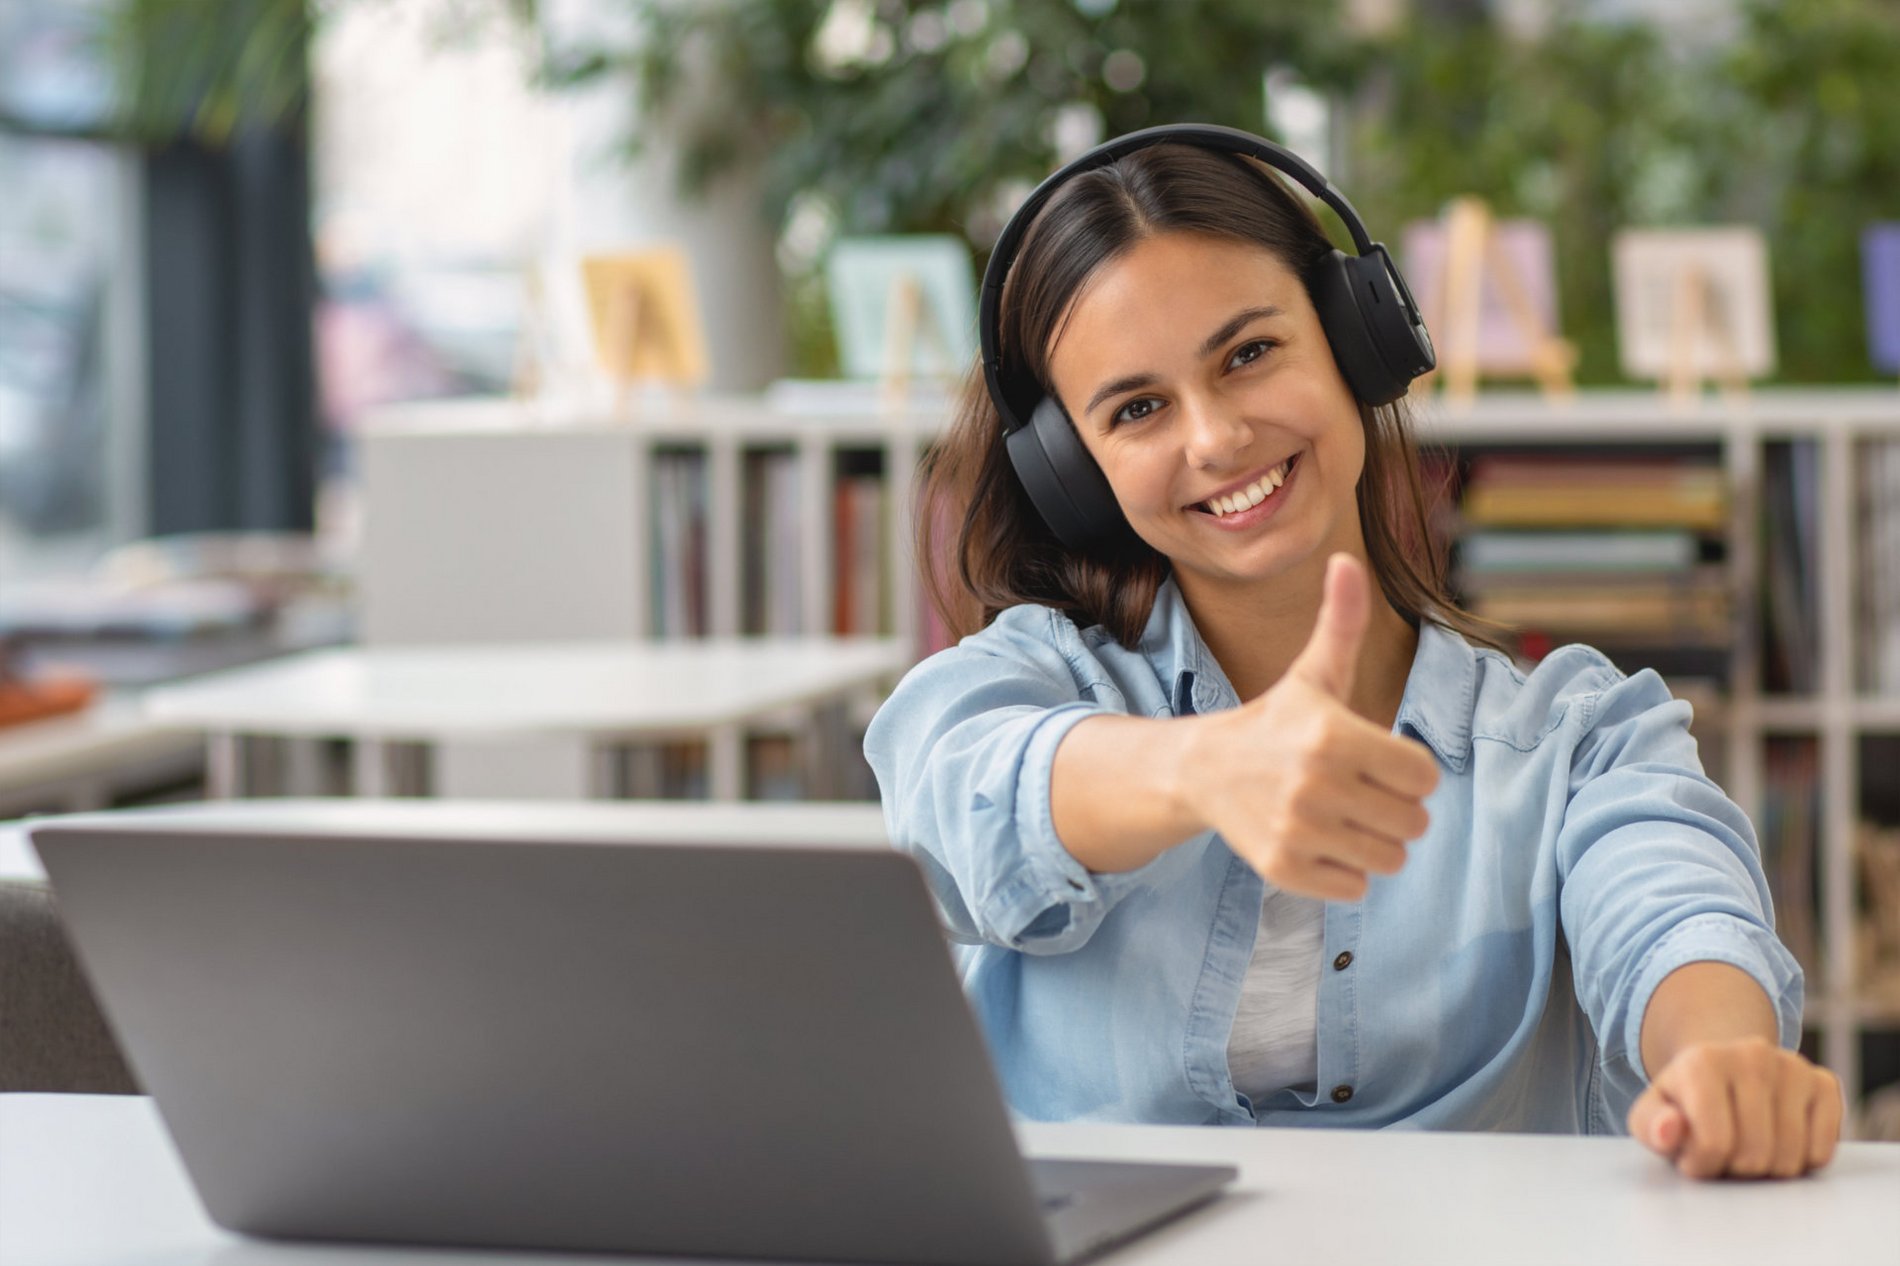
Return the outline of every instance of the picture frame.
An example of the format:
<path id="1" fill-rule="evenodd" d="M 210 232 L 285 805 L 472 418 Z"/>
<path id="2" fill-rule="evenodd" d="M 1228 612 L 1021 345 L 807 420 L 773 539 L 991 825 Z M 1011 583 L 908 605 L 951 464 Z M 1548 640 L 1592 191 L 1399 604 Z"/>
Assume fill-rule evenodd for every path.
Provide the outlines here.
<path id="1" fill-rule="evenodd" d="M 1474 262 L 1479 291 L 1475 342 L 1467 351 L 1479 372 L 1488 377 L 1531 377 L 1542 367 L 1541 346 L 1545 340 L 1561 336 L 1554 244 L 1549 226 L 1531 218 L 1489 220 L 1482 259 Z M 1440 353 L 1451 349 L 1454 332 L 1445 324 L 1452 281 L 1452 225 L 1448 218 L 1410 222 L 1402 229 L 1400 265 Z"/>
<path id="2" fill-rule="evenodd" d="M 1867 321 L 1869 358 L 1875 368 L 1889 375 L 1900 374 L 1900 222 L 1875 222 L 1864 228 L 1862 237 L 1863 288 Z"/>
<path id="3" fill-rule="evenodd" d="M 1619 356 L 1623 373 L 1633 379 L 1667 381 L 1673 390 L 1686 391 L 1704 379 L 1713 379 L 1732 389 L 1773 373 L 1776 361 L 1767 242 L 1761 232 L 1752 226 L 1716 226 L 1678 229 L 1631 229 L 1617 234 L 1611 244 Z"/>
<path id="4" fill-rule="evenodd" d="M 961 238 L 946 233 L 845 237 L 836 241 L 826 261 L 825 276 L 841 371 L 845 377 L 863 379 L 951 378 L 961 373 L 974 360 L 976 287 L 971 250 Z"/>
<path id="5" fill-rule="evenodd" d="M 624 389 L 634 382 L 655 382 L 677 387 L 701 387 L 710 376 L 706 342 L 696 300 L 691 265 L 683 249 L 667 244 L 637 250 L 584 256 L 581 261 L 582 280 L 597 364 Z"/>

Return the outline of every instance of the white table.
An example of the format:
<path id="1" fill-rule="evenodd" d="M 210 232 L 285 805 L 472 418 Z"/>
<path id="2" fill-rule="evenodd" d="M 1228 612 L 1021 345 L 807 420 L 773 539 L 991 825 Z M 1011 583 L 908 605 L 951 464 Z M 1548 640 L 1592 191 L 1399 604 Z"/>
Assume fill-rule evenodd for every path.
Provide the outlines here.
<path id="1" fill-rule="evenodd" d="M 196 777 L 203 758 L 202 745 L 190 729 L 164 725 L 145 716 L 134 698 L 113 693 L 78 712 L 0 728 L 0 818 L 32 810 L 83 811 L 107 806 L 118 792 Z"/>
<path id="2" fill-rule="evenodd" d="M 1030 1154 L 1233 1162 L 1242 1172 L 1227 1196 L 1110 1254 L 1110 1266 L 1257 1266 L 1261 1263 L 1457 1263 L 1461 1266 L 1538 1263 L 1668 1263 L 1672 1266 L 1892 1262 L 1900 1248 L 1893 1207 L 1900 1185 L 1900 1145 L 1847 1144 L 1823 1176 L 1790 1183 L 1693 1183 L 1625 1140 L 1328 1131 L 1026 1125 L 1021 1136 Z M 0 1262 L 37 1266 L 468 1266 L 574 1266 L 570 1255 L 288 1245 L 243 1239 L 212 1226 L 204 1215 L 148 1100 L 132 1098 L 0 1095 Z"/>
<path id="3" fill-rule="evenodd" d="M 758 638 L 330 649 L 310 652 L 152 688 L 144 698 L 151 718 L 206 731 L 208 794 L 221 798 L 245 794 L 241 741 L 247 736 L 349 739 L 359 744 L 358 791 L 379 796 L 404 777 L 391 746 L 475 738 L 580 737 L 591 749 L 589 795 L 610 796 L 618 791 L 617 750 L 632 742 L 706 741 L 709 751 L 709 791 L 713 799 L 738 799 L 745 785 L 744 738 L 748 724 L 789 709 L 809 709 L 883 687 L 910 666 L 910 652 L 895 639 Z"/>

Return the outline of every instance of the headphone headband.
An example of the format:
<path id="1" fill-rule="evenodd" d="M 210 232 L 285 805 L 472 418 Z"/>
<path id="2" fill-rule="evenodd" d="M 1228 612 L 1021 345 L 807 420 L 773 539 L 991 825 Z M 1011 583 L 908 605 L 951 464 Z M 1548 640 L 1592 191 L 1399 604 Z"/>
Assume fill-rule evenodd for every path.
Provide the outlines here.
<path id="1" fill-rule="evenodd" d="M 1074 175 L 1110 164 L 1131 152 L 1158 144 L 1178 143 L 1255 158 L 1291 178 L 1338 214 L 1361 256 L 1380 250 L 1350 202 L 1310 164 L 1286 148 L 1242 130 L 1211 124 L 1169 124 L 1139 130 L 1110 140 L 1082 154 L 1044 179 L 1015 211 L 997 239 L 985 270 L 979 301 L 980 352 L 985 378 L 992 400 L 1012 406 L 1000 409 L 1006 430 L 1014 431 L 1027 424 L 1028 418 L 1020 415 L 1003 387 L 999 327 L 1001 296 L 1007 276 L 1022 240 L 1043 204 Z"/>

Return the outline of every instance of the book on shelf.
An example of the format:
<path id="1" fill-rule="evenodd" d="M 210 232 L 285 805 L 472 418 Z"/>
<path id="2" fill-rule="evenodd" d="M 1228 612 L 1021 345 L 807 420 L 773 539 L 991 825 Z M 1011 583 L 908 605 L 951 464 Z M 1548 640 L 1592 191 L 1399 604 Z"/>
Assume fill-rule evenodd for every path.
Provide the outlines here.
<path id="1" fill-rule="evenodd" d="M 1454 583 L 1463 603 L 1476 614 L 1518 628 L 1520 653 L 1533 660 L 1561 643 L 1583 641 L 1603 649 L 1619 662 L 1652 663 L 1660 651 L 1672 665 L 1702 674 L 1711 654 L 1724 654 L 1734 640 L 1734 602 L 1720 534 L 1729 525 L 1730 501 L 1723 472 L 1713 457 L 1675 452 L 1615 455 L 1504 451 L 1479 453 L 1470 459 L 1456 514 L 1462 531 L 1454 550 Z"/>
<path id="2" fill-rule="evenodd" d="M 1860 550 L 1856 581 L 1859 638 L 1856 647 L 1857 682 L 1864 691 L 1890 697 L 1900 693 L 1900 440 L 1869 441 L 1859 455 L 1857 496 Z"/>
<path id="3" fill-rule="evenodd" d="M 1762 688 L 1775 693 L 1812 693 L 1818 686 L 1819 631 L 1816 622 L 1818 607 L 1818 447 L 1812 439 L 1771 445 L 1763 458 L 1762 486 L 1761 551 Z"/>
<path id="4" fill-rule="evenodd" d="M 708 631 L 706 538 L 707 532 L 705 457 L 701 452 L 663 450 L 655 454 L 653 465 L 653 529 L 654 565 L 651 570 L 654 632 L 664 638 L 703 636 Z"/>
<path id="5" fill-rule="evenodd" d="M 1757 822 L 1762 863 L 1769 885 L 1777 933 L 1811 980 L 1822 980 L 1817 904 L 1820 822 L 1818 743 L 1807 737 L 1770 737 L 1764 749 L 1762 807 Z"/>
<path id="6" fill-rule="evenodd" d="M 1724 646 L 1732 636 L 1731 604 L 1725 589 L 1702 587 L 1644 586 L 1625 584 L 1621 588 L 1595 585 L 1494 588 L 1472 593 L 1467 600 L 1471 611 L 1485 618 L 1523 627 L 1562 631 L 1575 638 L 1628 641 L 1634 639 Z"/>
<path id="7" fill-rule="evenodd" d="M 881 474 L 854 474 L 841 477 L 834 487 L 834 590 L 833 631 L 839 635 L 876 635 L 887 629 L 884 542 L 887 535 L 885 482 Z"/>
<path id="8" fill-rule="evenodd" d="M 743 477 L 744 517 L 742 539 L 742 629 L 749 634 L 795 636 L 804 631 L 802 548 L 798 454 L 787 448 L 748 452 Z"/>
<path id="9" fill-rule="evenodd" d="M 1470 490 L 1462 507 L 1466 523 L 1486 525 L 1573 527 L 1680 527 L 1713 532 L 1725 528 L 1728 512 L 1726 494 L 1628 487 L 1606 489 L 1585 487 L 1555 488 L 1497 486 Z"/>
<path id="10" fill-rule="evenodd" d="M 892 623 L 887 609 L 890 587 L 886 582 L 885 543 L 889 538 L 887 487 L 882 477 L 863 477 L 852 481 L 852 494 L 856 501 L 856 532 L 851 572 L 854 588 L 854 609 L 857 616 L 856 632 L 867 635 L 878 635 L 888 632 Z"/>
<path id="11" fill-rule="evenodd" d="M 1466 525 L 1509 527 L 1679 528 L 1717 533 L 1728 526 L 1729 500 L 1723 470 L 1712 461 L 1674 455 L 1658 455 L 1621 458 L 1579 458 L 1562 454 L 1485 454 L 1472 460 L 1460 512 Z"/>
<path id="12" fill-rule="evenodd" d="M 809 798 L 808 783 L 803 755 L 798 739 L 791 734 L 751 734 L 747 740 L 748 800 L 795 801 Z"/>
<path id="13" fill-rule="evenodd" d="M 1607 571 L 1622 574 L 1674 571 L 1694 567 L 1699 557 L 1699 539 L 1688 531 L 1518 531 L 1486 529 L 1469 532 L 1460 543 L 1460 562 L 1466 575 L 1526 573 L 1592 574 Z"/>

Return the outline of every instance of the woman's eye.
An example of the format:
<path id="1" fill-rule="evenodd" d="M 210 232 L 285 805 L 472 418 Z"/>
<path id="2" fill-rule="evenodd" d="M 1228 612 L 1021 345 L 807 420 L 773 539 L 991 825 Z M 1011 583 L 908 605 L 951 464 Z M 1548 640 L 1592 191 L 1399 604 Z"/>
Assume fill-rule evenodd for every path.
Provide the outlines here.
<path id="1" fill-rule="evenodd" d="M 1237 348 L 1230 360 L 1230 366 L 1239 366 L 1251 363 L 1263 357 L 1274 344 L 1271 340 L 1254 340 Z"/>
<path id="2" fill-rule="evenodd" d="M 1111 422 L 1115 424 L 1138 421 L 1152 413 L 1157 406 L 1157 402 L 1148 398 L 1138 398 L 1125 405 L 1113 415 Z"/>

